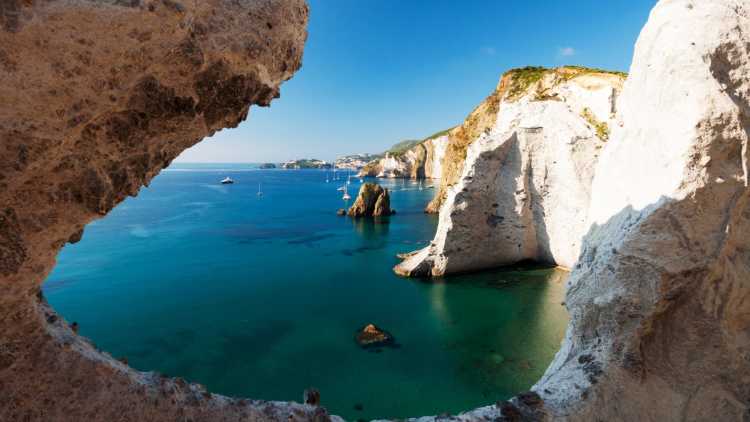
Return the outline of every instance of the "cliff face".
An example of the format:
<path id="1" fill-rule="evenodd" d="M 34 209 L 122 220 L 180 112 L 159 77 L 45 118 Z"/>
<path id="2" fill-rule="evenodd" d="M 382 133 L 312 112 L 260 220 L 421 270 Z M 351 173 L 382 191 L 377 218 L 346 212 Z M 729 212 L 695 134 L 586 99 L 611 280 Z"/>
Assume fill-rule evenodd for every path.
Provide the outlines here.
<path id="1" fill-rule="evenodd" d="M 446 169 L 435 202 L 445 195 L 436 236 L 430 246 L 413 254 L 394 270 L 403 275 L 439 275 L 505 265 L 527 259 L 572 266 L 576 259 L 585 227 L 594 167 L 601 149 L 606 143 L 608 128 L 615 111 L 615 101 L 621 89 L 624 77 L 620 75 L 576 68 L 545 69 L 529 68 L 509 72 L 502 79 L 496 91 L 458 128 L 453 131 L 443 165 Z"/>
<path id="2" fill-rule="evenodd" d="M 704 421 L 745 420 L 750 410 L 750 212 L 750 152 L 750 53 L 746 35 L 750 32 L 750 5 L 732 0 L 695 1 L 685 0 L 662 0 L 656 5 L 637 43 L 631 72 L 618 103 L 618 115 L 609 140 L 603 147 L 594 172 L 581 252 L 569 278 L 566 305 L 572 317 L 560 351 L 532 393 L 519 395 L 507 403 L 480 408 L 459 416 L 462 420 L 503 417 L 507 420 L 531 419 L 578 421 Z"/>
<path id="3" fill-rule="evenodd" d="M 251 104 L 266 106 L 279 94 L 279 85 L 300 67 L 309 10 L 303 0 L 204 0 L 196 2 L 169 0 L 97 1 L 75 0 L 40 1 L 4 0 L 0 4 L 0 229 L 0 421 L 132 420 L 307 420 L 324 411 L 307 406 L 231 399 L 207 393 L 202 387 L 150 373 L 140 373 L 96 350 L 92 344 L 74 334 L 65 321 L 46 305 L 39 287 L 54 265 L 56 254 L 65 243 L 79 241 L 85 224 L 102 216 L 128 195 L 133 195 L 182 151 L 221 128 L 235 126 L 246 118 Z"/>
<path id="4" fill-rule="evenodd" d="M 384 157 L 370 162 L 360 171 L 359 176 L 366 177 L 401 178 L 420 179 L 440 179 L 442 174 L 442 164 L 448 142 L 448 135 L 440 135 L 425 140 L 399 154 L 386 153 Z"/>
<path id="5" fill-rule="evenodd" d="M 750 31 L 750 8 L 747 2 L 663 0 L 656 6 L 637 44 L 631 72 L 619 103 L 620 117 L 598 162 L 592 187 L 589 221 L 580 257 L 570 277 L 566 302 L 572 318 L 564 344 L 541 382 L 535 387 L 557 416 L 573 415 L 582 420 L 743 420 L 750 410 L 750 204 L 748 140 L 750 136 L 750 54 L 747 35 Z"/>

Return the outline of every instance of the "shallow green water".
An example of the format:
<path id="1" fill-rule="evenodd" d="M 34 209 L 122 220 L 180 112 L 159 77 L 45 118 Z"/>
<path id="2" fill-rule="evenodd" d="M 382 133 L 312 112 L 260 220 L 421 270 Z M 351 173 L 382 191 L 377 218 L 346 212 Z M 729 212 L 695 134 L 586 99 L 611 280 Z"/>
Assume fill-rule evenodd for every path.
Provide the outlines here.
<path id="1" fill-rule="evenodd" d="M 319 388 L 324 407 L 347 418 L 402 417 L 466 410 L 502 399 L 531 386 L 541 375 L 560 345 L 568 317 L 561 304 L 566 273 L 550 269 L 491 271 L 430 283 L 398 278 L 391 271 L 397 253 L 421 247 L 432 237 L 437 219 L 420 211 L 434 192 L 404 181 L 380 181 L 392 190 L 392 204 L 399 214 L 375 222 L 336 217 L 335 210 L 343 205 L 335 182 L 325 183 L 325 171 L 256 170 L 243 166 L 176 166 L 160 175 L 139 197 L 126 200 L 105 219 L 88 226 L 82 242 L 65 248 L 44 289 L 49 302 L 68 320 L 80 323 L 80 332 L 115 357 L 126 357 L 134 368 L 157 371 L 203 384 L 216 393 L 274 400 L 301 400 L 304 388 Z M 399 347 L 364 351 L 353 342 L 354 330 L 372 322 L 394 334 Z M 228 174 L 239 183 L 227 187 L 215 183 Z M 256 196 L 259 181 L 265 193 L 261 200 Z"/>

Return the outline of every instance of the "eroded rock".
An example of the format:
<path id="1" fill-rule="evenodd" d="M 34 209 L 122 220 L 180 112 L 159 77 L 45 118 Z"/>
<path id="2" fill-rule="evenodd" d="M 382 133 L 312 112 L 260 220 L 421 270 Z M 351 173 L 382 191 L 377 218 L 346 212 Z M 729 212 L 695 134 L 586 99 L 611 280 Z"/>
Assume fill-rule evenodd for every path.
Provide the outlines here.
<path id="1" fill-rule="evenodd" d="M 633 64 L 619 104 L 619 119 L 600 157 L 593 181 L 589 222 L 580 257 L 570 277 L 566 302 L 572 318 L 562 348 L 536 388 L 556 417 L 573 417 L 578 420 L 742 420 L 750 410 L 750 365 L 747 352 L 750 340 L 750 205 L 748 140 L 750 131 L 750 59 L 747 38 L 750 28 L 750 4 L 727 0 L 709 1 L 663 0 L 655 8 L 637 43 Z"/>
<path id="2" fill-rule="evenodd" d="M 352 217 L 363 217 L 388 216 L 392 214 L 390 207 L 390 198 L 389 191 L 378 184 L 370 183 L 364 183 L 360 188 L 358 195 L 354 203 L 348 211 L 348 215 Z"/>
<path id="3" fill-rule="evenodd" d="M 448 151 L 463 146 L 465 158 L 459 160 L 458 151 L 445 156 L 444 168 L 463 165 L 462 175 L 453 182 L 444 179 L 434 201 L 445 195 L 436 236 L 430 246 L 416 253 L 395 268 L 398 274 L 410 276 L 434 276 L 485 269 L 528 260 L 571 267 L 577 258 L 585 229 L 594 168 L 600 152 L 606 142 L 605 135 L 594 120 L 608 127 L 613 121 L 616 101 L 625 78 L 621 74 L 581 68 L 564 67 L 557 69 L 526 68 L 512 71 L 503 76 L 494 94 L 472 113 L 464 124 L 452 131 Z"/>
<path id="4" fill-rule="evenodd" d="M 29 1 L 10 0 L 0 2 L 0 236 L 0 421 L 224 420 L 229 421 L 305 420 L 327 418 L 326 411 L 299 404 L 231 399 L 206 392 L 201 386 L 137 371 L 99 351 L 47 306 L 39 287 L 54 265 L 56 255 L 64 243 L 80 241 L 84 224 L 102 216 L 129 195 L 134 195 L 185 149 L 222 128 L 235 126 L 246 118 L 251 105 L 267 106 L 279 93 L 279 86 L 300 67 L 309 11 L 303 0 L 206 0 L 186 2 L 177 0 Z"/>
<path id="5" fill-rule="evenodd" d="M 520 395 L 498 406 L 481 408 L 459 415 L 457 420 L 518 420 L 530 406 L 535 410 L 530 419 L 577 421 L 709 421 L 746 419 L 750 408 L 750 299 L 750 153 L 750 53 L 746 37 L 750 30 L 750 5 L 732 0 L 697 1 L 685 0 L 662 0 L 657 4 L 639 38 L 631 71 L 618 104 L 618 117 L 596 166 L 581 252 L 569 278 L 566 302 L 571 318 L 563 346 L 541 380 L 532 388 L 539 398 Z M 440 420 L 437 416 L 419 421 Z"/>

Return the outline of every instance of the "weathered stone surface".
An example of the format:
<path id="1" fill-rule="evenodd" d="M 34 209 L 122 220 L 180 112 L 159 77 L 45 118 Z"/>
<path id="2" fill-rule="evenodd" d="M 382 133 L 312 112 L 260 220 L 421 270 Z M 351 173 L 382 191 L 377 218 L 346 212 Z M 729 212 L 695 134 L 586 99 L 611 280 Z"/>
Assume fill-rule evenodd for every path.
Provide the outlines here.
<path id="1" fill-rule="evenodd" d="M 517 396 L 509 404 L 480 408 L 458 416 L 454 420 L 479 420 L 483 418 L 505 420 L 530 419 L 580 421 L 702 421 L 746 420 L 750 410 L 750 193 L 748 140 L 750 136 L 750 55 L 746 34 L 750 34 L 750 4 L 731 0 L 695 1 L 687 0 L 662 0 L 657 4 L 638 41 L 632 67 L 619 102 L 619 118 L 595 168 L 586 233 L 579 258 L 570 276 L 566 304 L 572 317 L 563 345 L 542 379 L 532 388 L 539 397 Z M 440 419 L 434 417 L 418 419 L 426 422 Z"/>
<path id="2" fill-rule="evenodd" d="M 388 216 L 392 214 L 390 207 L 390 198 L 388 190 L 381 187 L 380 185 L 372 183 L 364 183 L 360 188 L 358 195 L 354 203 L 348 211 L 348 215 L 352 217 L 361 217 Z"/>
<path id="3" fill-rule="evenodd" d="M 279 85 L 300 67 L 309 10 L 303 0 L 98 0 L 4 0 L 0 5 L 0 238 L 0 421 L 148 421 L 186 420 L 247 421 L 328 419 L 324 411 L 300 404 L 241 400 L 210 394 L 200 386 L 154 374 L 139 372 L 97 350 L 90 342 L 77 336 L 68 324 L 46 305 L 39 286 L 54 265 L 56 254 L 65 243 L 81 240 L 83 225 L 103 215 L 129 195 L 133 195 L 182 151 L 221 128 L 235 126 L 246 118 L 251 104 L 266 106 L 279 94 Z"/>
<path id="4" fill-rule="evenodd" d="M 437 276 L 506 265 L 527 259 L 569 267 L 575 262 L 586 227 L 586 214 L 590 200 L 590 186 L 599 152 L 606 141 L 606 134 L 598 132 L 592 121 L 610 122 L 614 116 L 615 102 L 625 78 L 621 75 L 577 68 L 561 68 L 553 70 L 534 69 L 508 73 L 502 79 L 494 95 L 500 101 L 492 106 L 486 104 L 472 114 L 463 128 L 453 130 L 476 133 L 477 137 L 468 146 L 462 176 L 448 188 L 436 235 L 431 245 L 413 255 L 395 268 L 398 274 L 418 276 Z M 524 87 L 517 79 L 527 73 L 538 79 Z M 454 143 L 463 138 L 453 132 Z M 483 130 L 469 129 L 473 125 L 481 125 Z M 494 109 L 494 120 L 487 114 Z"/>
<path id="5" fill-rule="evenodd" d="M 570 277 L 566 302 L 572 318 L 563 347 L 535 389 L 556 417 L 580 420 L 669 420 L 710 421 L 747 419 L 750 409 L 750 205 L 748 140 L 750 131 L 750 3 L 730 0 L 703 1 L 663 0 L 658 3 L 638 41 L 633 64 L 619 104 L 619 122 L 601 156 L 594 177 L 588 228 L 579 260 Z"/>

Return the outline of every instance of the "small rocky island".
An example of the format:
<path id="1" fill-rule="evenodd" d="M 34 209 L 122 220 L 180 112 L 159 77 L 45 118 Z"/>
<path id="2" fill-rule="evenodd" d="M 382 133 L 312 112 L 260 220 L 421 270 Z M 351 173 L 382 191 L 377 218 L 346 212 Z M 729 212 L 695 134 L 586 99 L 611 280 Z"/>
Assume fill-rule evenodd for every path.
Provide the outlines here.
<path id="1" fill-rule="evenodd" d="M 262 169 L 273 169 L 277 168 L 276 164 L 272 163 L 262 163 L 259 168 Z"/>
<path id="2" fill-rule="evenodd" d="M 356 334 L 355 339 L 359 346 L 364 348 L 388 346 L 394 344 L 394 339 L 391 334 L 373 324 L 367 324 L 367 325 L 358 330 Z"/>
<path id="3" fill-rule="evenodd" d="M 390 209 L 390 200 L 389 191 L 378 184 L 372 183 L 364 183 L 361 187 L 354 203 L 348 211 L 349 217 L 360 217 L 389 216 L 395 214 L 395 211 Z"/>

